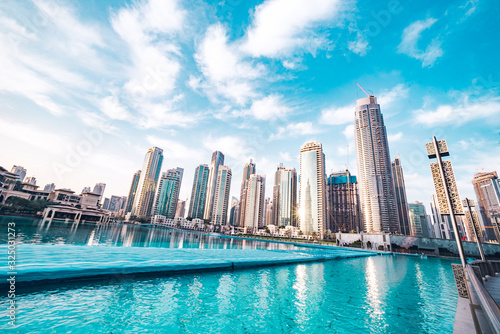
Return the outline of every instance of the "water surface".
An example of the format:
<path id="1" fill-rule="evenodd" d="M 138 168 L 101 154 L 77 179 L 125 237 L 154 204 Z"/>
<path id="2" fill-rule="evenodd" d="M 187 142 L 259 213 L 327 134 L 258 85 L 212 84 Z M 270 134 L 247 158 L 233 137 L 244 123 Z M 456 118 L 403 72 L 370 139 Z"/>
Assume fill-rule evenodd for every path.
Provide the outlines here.
<path id="1" fill-rule="evenodd" d="M 18 306 L 17 331 L 21 333 L 53 332 L 58 333 L 74 332 L 103 333 L 265 333 L 452 333 L 457 299 L 457 294 L 451 269 L 451 261 L 434 258 L 424 259 L 400 256 L 374 256 L 371 257 L 243 270 L 199 273 L 156 278 L 113 278 L 100 281 L 53 285 L 38 290 L 21 289 L 17 297 Z M 96 226 L 80 227 L 71 233 L 71 225 L 54 224 L 45 231 L 46 227 L 40 228 L 38 221 L 33 220 L 18 224 L 21 241 L 27 243 L 44 243 L 97 244 L 167 247 L 171 246 L 232 248 L 237 247 L 294 247 L 274 243 L 258 242 L 216 237 L 183 232 L 161 236 L 163 230 L 156 232 L 146 228 L 117 226 L 96 230 Z M 2 313 L 0 329 L 8 328 L 6 319 Z M 0 296 L 0 307 L 6 307 L 6 297 Z M 6 226 L 6 218 L 0 218 L 0 228 Z"/>

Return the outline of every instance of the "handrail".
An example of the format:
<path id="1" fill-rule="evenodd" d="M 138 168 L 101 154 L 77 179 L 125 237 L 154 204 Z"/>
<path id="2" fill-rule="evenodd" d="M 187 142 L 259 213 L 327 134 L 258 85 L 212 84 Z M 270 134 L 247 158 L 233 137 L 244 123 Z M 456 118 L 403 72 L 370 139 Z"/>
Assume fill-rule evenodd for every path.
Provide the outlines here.
<path id="1" fill-rule="evenodd" d="M 500 333 L 500 309 L 482 283 L 480 282 L 473 269 L 468 263 L 465 268 L 468 278 L 478 298 L 479 303 L 481 307 L 492 330 L 496 333 Z"/>

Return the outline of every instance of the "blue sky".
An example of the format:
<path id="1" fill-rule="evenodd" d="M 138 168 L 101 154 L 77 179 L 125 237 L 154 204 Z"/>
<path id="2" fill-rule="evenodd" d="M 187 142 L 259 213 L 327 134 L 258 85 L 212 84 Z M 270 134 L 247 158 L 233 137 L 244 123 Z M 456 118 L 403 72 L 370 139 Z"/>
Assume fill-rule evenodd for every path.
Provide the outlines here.
<path id="1" fill-rule="evenodd" d="M 180 195 L 184 199 L 190 195 L 195 166 L 209 162 L 213 150 L 221 150 L 226 156 L 226 162 L 233 170 L 232 194 L 238 198 L 243 165 L 250 157 L 256 162 L 258 174 L 267 174 L 267 196 L 271 195 L 274 171 L 278 162 L 299 169 L 299 146 L 313 139 L 322 142 L 327 161 L 327 173 L 347 167 L 356 174 L 353 123 L 355 101 L 364 96 L 356 82 L 377 96 L 385 118 L 392 158 L 400 154 L 404 170 L 409 201 L 429 202 L 433 187 L 425 147 L 434 135 L 448 141 L 461 195 L 475 198 L 470 181 L 478 170 L 498 170 L 500 165 L 500 71 L 498 65 L 500 4 L 496 1 L 343 1 L 339 0 L 195 1 L 3 1 L 0 5 L 0 116 L 0 165 L 9 168 L 14 164 L 25 166 L 42 187 L 50 182 L 79 191 L 85 186 L 106 182 L 106 195 L 127 195 L 133 173 L 141 167 L 146 150 L 154 145 L 164 149 L 163 170 L 176 167 L 186 169 Z"/>

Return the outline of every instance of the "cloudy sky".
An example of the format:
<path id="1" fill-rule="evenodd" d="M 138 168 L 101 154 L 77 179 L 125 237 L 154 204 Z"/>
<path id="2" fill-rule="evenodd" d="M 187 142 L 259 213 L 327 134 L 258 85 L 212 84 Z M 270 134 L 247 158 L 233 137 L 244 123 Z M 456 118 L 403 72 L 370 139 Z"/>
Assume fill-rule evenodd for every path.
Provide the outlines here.
<path id="1" fill-rule="evenodd" d="M 447 139 L 462 196 L 474 197 L 470 181 L 479 170 L 500 170 L 500 72 L 498 64 L 500 3 L 494 0 L 468 1 L 268 0 L 264 1 L 220 0 L 211 2 L 166 0 L 132 1 L 5 1 L 0 3 L 0 165 L 9 169 L 15 164 L 24 166 L 41 186 L 51 182 L 78 191 L 99 182 L 107 183 L 105 195 L 127 195 L 133 173 L 141 168 L 146 151 L 151 145 L 163 148 L 165 156 L 162 170 L 177 167 L 185 168 L 181 199 L 189 197 L 195 167 L 201 163 L 210 163 L 211 151 L 220 150 L 226 155 L 226 162 L 233 170 L 232 195 L 239 196 L 243 164 L 251 158 L 256 162 L 258 174 L 267 174 L 267 196 L 271 195 L 273 172 L 279 162 L 299 169 L 299 149 L 304 142 L 314 140 L 322 142 L 327 161 L 327 173 L 348 167 L 353 172 L 357 170 L 353 134 L 354 105 L 357 99 L 365 96 L 356 83 L 377 96 L 385 118 L 392 158 L 399 153 L 403 163 L 409 201 L 430 202 L 433 187 L 424 144 L 434 136 Z"/>

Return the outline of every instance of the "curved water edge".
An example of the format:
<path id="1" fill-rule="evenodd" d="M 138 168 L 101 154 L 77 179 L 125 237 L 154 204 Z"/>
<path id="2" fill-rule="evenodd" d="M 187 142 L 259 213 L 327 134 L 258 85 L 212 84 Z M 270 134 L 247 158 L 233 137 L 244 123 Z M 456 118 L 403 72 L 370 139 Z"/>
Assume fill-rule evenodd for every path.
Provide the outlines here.
<path id="1" fill-rule="evenodd" d="M 452 331 L 458 297 L 450 264 L 455 261 L 436 258 L 423 258 L 400 256 L 371 256 L 329 261 L 247 269 L 175 274 L 165 277 L 132 277 L 112 276 L 96 281 L 65 282 L 34 291 L 20 291 L 17 297 L 18 309 L 17 330 L 21 332 L 37 332 L 42 328 L 49 328 L 55 332 L 66 332 L 81 328 L 97 333 L 124 332 L 208 333 L 216 331 L 220 333 L 345 333 L 361 332 L 382 333 L 447 333 Z M 40 228 L 38 221 L 16 221 L 20 244 L 67 244 L 67 246 L 42 246 L 47 247 L 76 247 L 71 245 L 98 245 L 119 247 L 90 247 L 94 249 L 135 249 L 139 251 L 149 251 L 138 247 L 149 247 L 153 252 L 168 248 L 172 251 L 211 251 L 251 250 L 275 253 L 306 252 L 324 252 L 325 250 L 271 242 L 218 237 L 202 234 L 196 235 L 182 231 L 170 231 L 120 226 L 106 229 L 88 225 L 84 227 L 57 223 Z M 5 305 L 7 296 L 0 295 L 0 304 Z M 6 328 L 6 322 L 0 322 L 0 329 Z M 7 224 L 0 217 L 0 228 Z"/>

